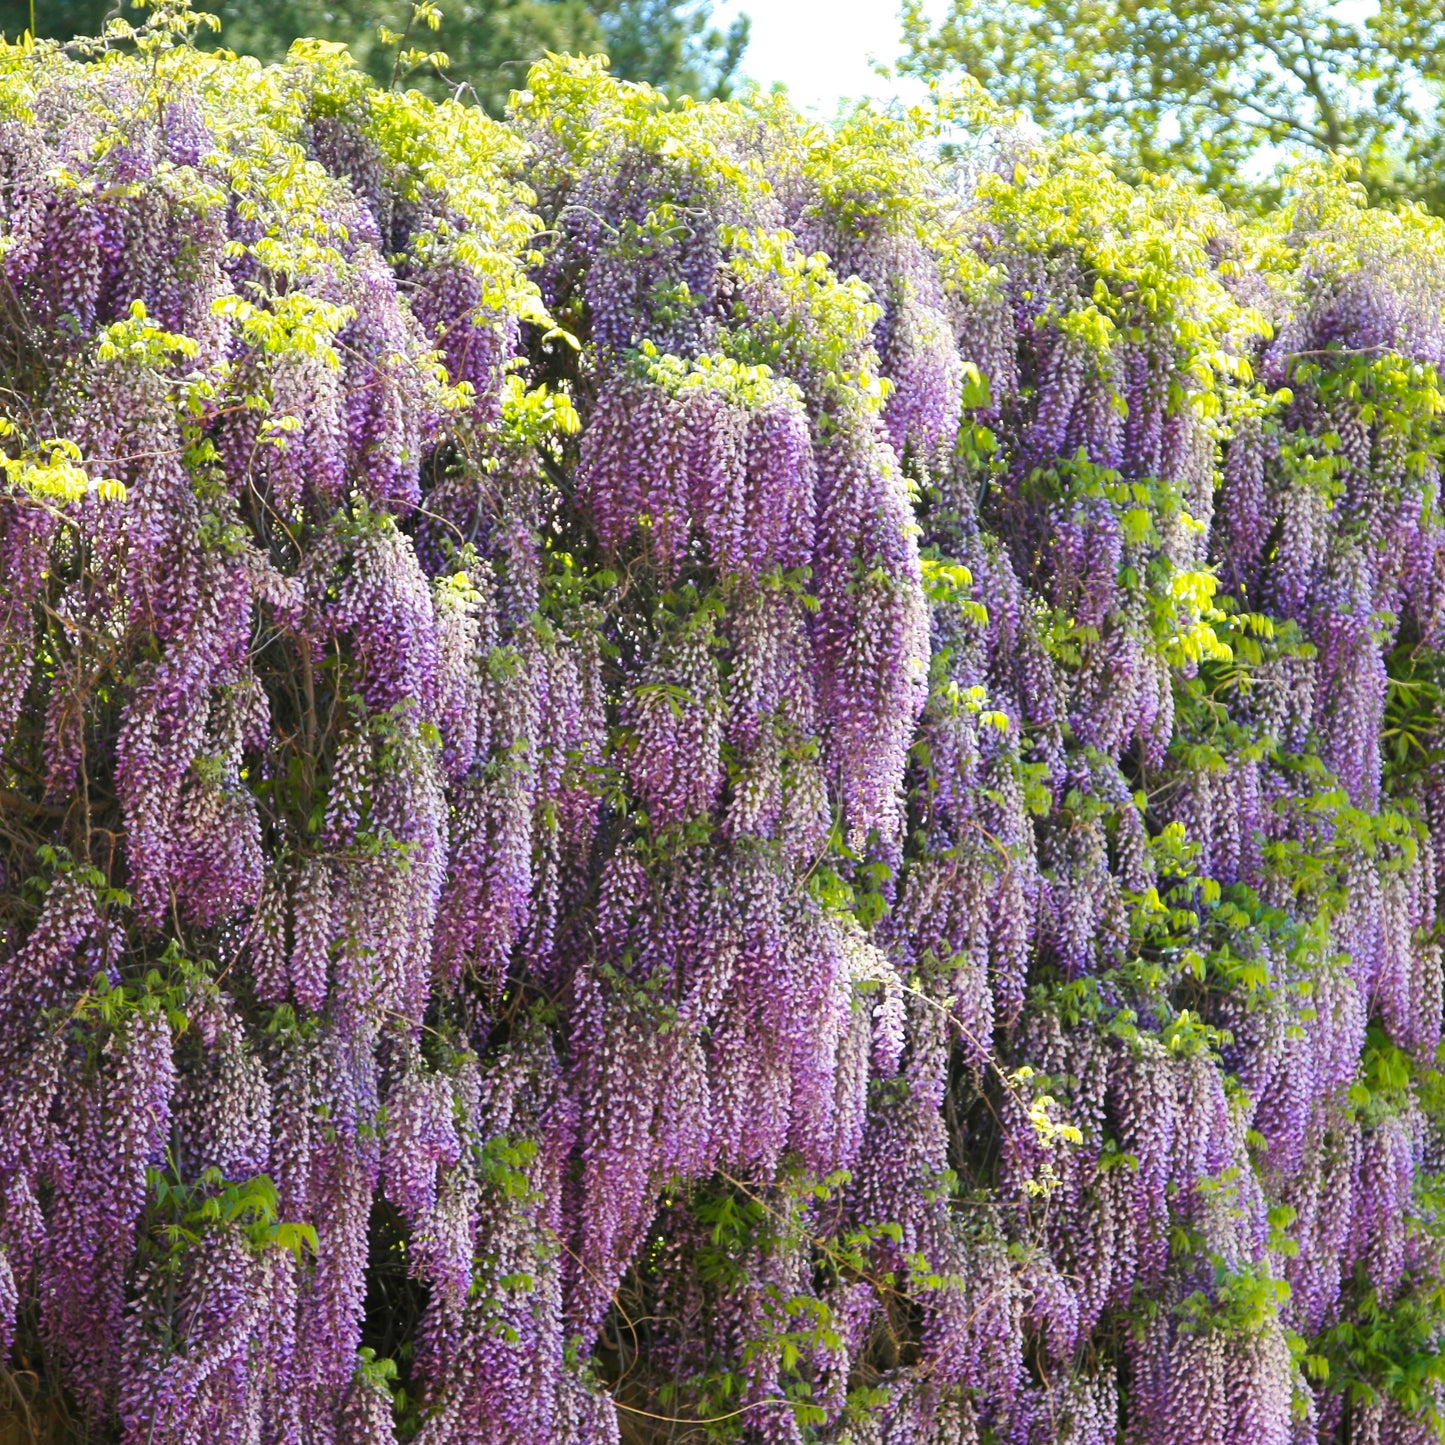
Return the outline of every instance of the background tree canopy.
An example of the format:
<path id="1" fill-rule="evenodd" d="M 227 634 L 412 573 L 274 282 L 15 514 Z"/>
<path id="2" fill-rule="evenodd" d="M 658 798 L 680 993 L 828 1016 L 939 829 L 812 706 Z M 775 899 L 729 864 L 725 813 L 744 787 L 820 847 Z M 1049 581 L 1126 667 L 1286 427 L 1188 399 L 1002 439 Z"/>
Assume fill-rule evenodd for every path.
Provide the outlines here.
<path id="1" fill-rule="evenodd" d="M 956 0 L 943 23 L 931 28 L 918 0 L 906 0 L 904 70 L 929 77 L 961 70 L 979 79 L 996 99 L 1018 106 L 1044 127 L 1078 129 L 1104 144 L 1132 175 L 1145 170 L 1183 174 L 1233 202 L 1279 196 L 1267 177 L 1279 153 L 1342 153 L 1356 158 L 1372 195 L 1418 199 L 1437 211 L 1445 202 L 1441 134 L 1436 115 L 1439 86 L 1445 74 L 1445 7 L 1427 0 L 1386 0 L 1368 13 L 1318 0 L 1253 0 L 1239 5 L 1202 0 L 1140 0 L 1122 5 L 1099 0 Z"/>
<path id="2" fill-rule="evenodd" d="M 671 95 L 687 94 L 703 99 L 730 94 L 748 39 L 748 18 L 740 15 L 724 33 L 710 24 L 711 0 L 438 0 L 440 23 L 435 31 L 425 24 L 411 26 L 411 39 L 428 51 L 440 51 L 449 58 L 443 73 L 428 65 L 409 75 L 407 83 L 442 95 L 464 83 L 492 115 L 502 114 L 509 92 L 523 84 L 529 66 L 545 53 L 607 53 L 615 75 L 648 83 Z M 383 84 L 392 76 L 397 47 L 381 38 L 383 29 L 407 32 L 412 7 L 401 0 L 210 0 L 196 7 L 220 16 L 225 46 L 267 61 L 280 60 L 298 36 L 345 43 L 362 67 Z M 33 13 L 38 36 L 61 39 L 100 33 L 106 17 L 123 10 L 118 0 L 37 0 Z M 31 25 L 29 0 L 4 0 L 0 5 L 0 32 L 13 41 Z"/>

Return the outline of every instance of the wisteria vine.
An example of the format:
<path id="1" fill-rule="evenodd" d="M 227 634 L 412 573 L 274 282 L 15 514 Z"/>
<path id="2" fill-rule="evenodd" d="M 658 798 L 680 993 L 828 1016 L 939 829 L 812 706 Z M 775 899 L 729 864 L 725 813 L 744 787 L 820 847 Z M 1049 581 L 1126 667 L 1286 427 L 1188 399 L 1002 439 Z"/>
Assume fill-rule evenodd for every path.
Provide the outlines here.
<path id="1" fill-rule="evenodd" d="M 1132 190 L 1078 145 L 1033 143 L 969 96 L 817 126 L 774 99 L 678 106 L 587 61 L 548 60 L 498 124 L 471 105 L 375 89 L 329 46 L 300 44 L 273 68 L 191 44 L 197 17 L 171 0 L 99 42 L 0 50 L 0 1329 L 5 1409 L 92 1441 L 277 1445 L 566 1445 L 734 1439 L 777 1445 L 1422 1445 L 1445 1429 L 1445 1112 L 1439 898 L 1445 883 L 1445 520 L 1439 510 L 1445 227 L 1418 213 L 1368 210 L 1340 171 L 1302 173 L 1283 215 L 1252 225 L 1163 182 Z"/>

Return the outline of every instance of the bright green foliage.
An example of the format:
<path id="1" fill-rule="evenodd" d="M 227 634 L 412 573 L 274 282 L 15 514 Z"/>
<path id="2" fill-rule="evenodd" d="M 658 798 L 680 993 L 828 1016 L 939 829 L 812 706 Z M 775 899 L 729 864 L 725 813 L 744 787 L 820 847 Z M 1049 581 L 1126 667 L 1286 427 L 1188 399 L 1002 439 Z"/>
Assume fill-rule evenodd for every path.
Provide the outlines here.
<path id="1" fill-rule="evenodd" d="M 523 86 L 530 65 L 545 53 L 607 53 L 618 76 L 651 84 L 673 95 L 726 96 L 734 85 L 748 36 L 747 17 L 738 17 L 725 33 L 711 25 L 709 0 L 446 0 L 413 8 L 404 0 L 208 0 L 197 6 L 221 17 L 225 46 L 270 62 L 280 60 L 296 38 L 309 37 L 346 45 L 365 71 L 384 86 L 401 74 L 433 94 L 461 93 L 477 99 L 493 116 L 503 113 L 510 92 Z M 107 18 L 123 10 L 109 0 L 0 0 L 0 34 L 13 41 L 34 22 L 39 37 L 63 39 L 100 33 Z"/>

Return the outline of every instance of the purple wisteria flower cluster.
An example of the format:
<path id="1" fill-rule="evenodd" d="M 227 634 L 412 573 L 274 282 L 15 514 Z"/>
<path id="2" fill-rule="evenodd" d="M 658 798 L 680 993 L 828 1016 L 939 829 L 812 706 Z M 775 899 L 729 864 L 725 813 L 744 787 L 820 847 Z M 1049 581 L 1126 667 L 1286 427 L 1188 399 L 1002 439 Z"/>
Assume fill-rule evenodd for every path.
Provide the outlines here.
<path id="1" fill-rule="evenodd" d="M 783 1445 L 1423 1445 L 1445 1421 L 1442 1022 L 1445 526 L 1439 514 L 1445 231 L 1419 217 L 1369 212 L 1335 176 L 1302 176 L 1285 222 L 1264 232 L 1165 186 L 1135 192 L 1076 147 L 1033 148 L 998 125 L 970 169 L 943 163 L 926 121 L 865 111 L 827 130 L 773 101 L 677 107 L 582 60 L 537 66 L 504 126 L 463 103 L 375 90 L 332 48 L 301 45 L 277 68 L 190 47 L 184 6 L 162 5 L 148 27 L 91 54 L 0 50 L 0 1343 L 11 1393 L 121 1445 L 232 1439 L 258 1445 L 594 1445 L 715 1438 Z"/>

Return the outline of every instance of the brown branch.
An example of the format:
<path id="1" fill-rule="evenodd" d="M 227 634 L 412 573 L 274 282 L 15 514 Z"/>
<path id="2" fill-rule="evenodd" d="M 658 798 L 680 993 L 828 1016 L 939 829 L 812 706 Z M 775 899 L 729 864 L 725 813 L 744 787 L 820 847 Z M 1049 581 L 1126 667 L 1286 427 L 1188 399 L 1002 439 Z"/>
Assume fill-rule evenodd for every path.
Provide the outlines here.
<path id="1" fill-rule="evenodd" d="M 70 808 L 35 801 L 23 794 L 0 788 L 0 807 L 13 808 L 39 816 L 63 821 L 68 815 Z"/>

